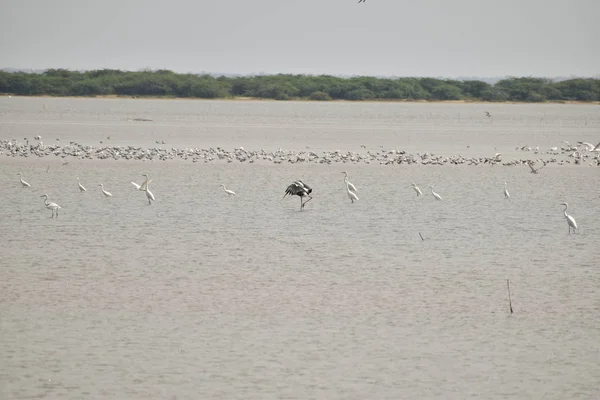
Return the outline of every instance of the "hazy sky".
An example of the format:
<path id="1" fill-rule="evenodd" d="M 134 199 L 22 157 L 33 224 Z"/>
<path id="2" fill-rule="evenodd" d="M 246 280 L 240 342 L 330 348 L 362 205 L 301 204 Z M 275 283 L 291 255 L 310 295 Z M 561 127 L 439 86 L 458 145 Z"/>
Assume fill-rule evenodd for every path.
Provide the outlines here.
<path id="1" fill-rule="evenodd" d="M 600 0 L 368 0 L 360 4 L 353 0 L 0 0 L 0 68 L 139 69 L 169 69 L 179 72 L 256 73 L 307 73 L 311 74 L 479 77 L 504 76 L 595 76 L 600 74 Z"/>

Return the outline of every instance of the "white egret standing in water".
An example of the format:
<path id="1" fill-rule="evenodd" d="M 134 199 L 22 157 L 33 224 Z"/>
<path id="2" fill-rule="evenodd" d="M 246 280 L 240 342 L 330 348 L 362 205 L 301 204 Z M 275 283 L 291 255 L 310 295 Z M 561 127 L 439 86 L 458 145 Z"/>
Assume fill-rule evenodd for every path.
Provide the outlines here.
<path id="1" fill-rule="evenodd" d="M 46 208 L 50 209 L 52 210 L 52 214 L 51 218 L 54 217 L 54 216 L 56 212 L 56 216 L 58 219 L 58 211 L 61 207 L 55 203 L 47 201 L 49 196 L 46 194 L 43 195 L 39 197 L 45 197 L 44 201 Z"/>
<path id="2" fill-rule="evenodd" d="M 510 199 L 510 195 L 507 189 L 507 184 L 505 181 L 504 187 L 505 185 L 504 190 L 504 194 L 505 198 Z"/>
<path id="3" fill-rule="evenodd" d="M 107 197 L 112 197 L 113 195 L 109 192 L 104 189 L 103 184 L 98 185 L 100 186 L 103 194 Z"/>
<path id="4" fill-rule="evenodd" d="M 219 185 L 222 187 L 225 192 L 230 198 L 230 196 L 234 196 L 235 198 L 235 192 L 231 190 L 226 189 L 225 185 L 223 184 Z"/>
<path id="5" fill-rule="evenodd" d="M 23 180 L 22 175 L 21 173 L 16 174 L 20 177 L 20 181 L 23 187 L 30 187 L 31 185 L 25 181 Z"/>
<path id="6" fill-rule="evenodd" d="M 571 215 L 567 214 L 568 207 L 568 203 L 564 202 L 566 203 L 560 203 L 560 205 L 564 205 L 565 206 L 564 215 L 568 223 L 569 233 L 570 235 L 571 233 L 571 228 L 573 229 L 573 233 L 575 233 L 576 229 L 578 229 L 577 224 L 575 220 Z"/>
<path id="7" fill-rule="evenodd" d="M 87 191 L 85 187 L 80 183 L 80 178 L 78 177 L 77 176 L 78 186 L 80 190 L 80 192 L 85 192 Z"/>
<path id="8" fill-rule="evenodd" d="M 429 186 L 429 187 L 431 190 L 432 194 L 436 200 L 442 200 L 442 198 L 438 193 L 434 192 L 433 187 L 434 186 Z"/>
<path id="9" fill-rule="evenodd" d="M 346 182 L 347 193 L 350 200 L 351 200 L 352 204 L 355 200 L 358 201 L 359 199 L 355 193 L 351 190 L 349 182 Z"/>
<path id="10" fill-rule="evenodd" d="M 415 183 L 412 183 L 411 185 L 415 191 L 417 195 L 417 196 L 421 196 L 422 195 L 422 191 L 419 189 Z"/>

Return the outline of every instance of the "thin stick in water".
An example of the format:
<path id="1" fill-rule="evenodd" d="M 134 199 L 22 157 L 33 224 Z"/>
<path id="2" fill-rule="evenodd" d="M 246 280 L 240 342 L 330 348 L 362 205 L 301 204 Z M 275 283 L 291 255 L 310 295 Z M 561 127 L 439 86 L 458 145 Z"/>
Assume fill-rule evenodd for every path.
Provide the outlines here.
<path id="1" fill-rule="evenodd" d="M 507 279 L 507 286 L 509 298 L 509 307 L 511 315 L 513 313 L 513 309 L 512 306 L 510 290 L 509 279 Z"/>
<path id="2" fill-rule="evenodd" d="M 420 232 L 419 233 L 420 238 L 421 236 L 422 241 L 424 241 L 424 239 Z"/>

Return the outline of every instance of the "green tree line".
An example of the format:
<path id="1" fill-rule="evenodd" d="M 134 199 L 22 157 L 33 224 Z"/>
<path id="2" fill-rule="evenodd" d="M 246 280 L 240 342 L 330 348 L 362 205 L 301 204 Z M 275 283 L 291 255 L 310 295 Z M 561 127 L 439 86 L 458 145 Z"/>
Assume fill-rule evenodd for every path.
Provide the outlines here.
<path id="1" fill-rule="evenodd" d="M 107 69 L 80 72 L 63 69 L 50 69 L 40 73 L 10 72 L 0 71 L 0 92 L 19 95 L 82 96 L 100 96 L 104 95 L 169 97 L 214 99 L 219 98 L 246 97 L 281 100 L 304 99 L 325 101 L 330 100 L 428 100 L 435 101 L 454 100 L 534 102 L 555 101 L 600 101 L 600 79 L 578 78 L 556 82 L 546 78 L 516 77 L 501 80 L 492 85 L 480 80 L 451 80 L 428 78 L 392 78 L 358 77 L 346 78 L 324 75 L 289 75 L 285 74 L 233 77 L 190 74 L 180 74 L 167 70 L 126 71 Z"/>

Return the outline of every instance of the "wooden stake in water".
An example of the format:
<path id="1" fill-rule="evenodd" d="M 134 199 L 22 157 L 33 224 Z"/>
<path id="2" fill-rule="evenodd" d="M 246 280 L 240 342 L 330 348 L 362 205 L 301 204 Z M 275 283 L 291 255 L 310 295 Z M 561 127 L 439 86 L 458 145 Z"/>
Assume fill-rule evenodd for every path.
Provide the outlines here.
<path id="1" fill-rule="evenodd" d="M 424 241 L 424 239 L 420 232 L 419 231 L 420 238 L 421 236 L 422 241 Z"/>
<path id="2" fill-rule="evenodd" d="M 507 279 L 507 286 L 509 298 L 509 307 L 511 315 L 513 313 L 513 309 L 512 306 L 510 290 L 509 279 Z"/>

